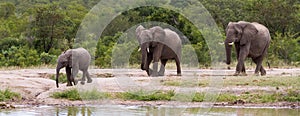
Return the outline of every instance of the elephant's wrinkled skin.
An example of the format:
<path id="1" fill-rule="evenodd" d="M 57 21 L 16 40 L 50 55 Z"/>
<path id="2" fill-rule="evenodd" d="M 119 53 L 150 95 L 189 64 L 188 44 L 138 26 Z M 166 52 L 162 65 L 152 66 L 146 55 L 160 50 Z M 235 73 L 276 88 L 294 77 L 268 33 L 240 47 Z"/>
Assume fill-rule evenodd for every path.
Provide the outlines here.
<path id="1" fill-rule="evenodd" d="M 240 75 L 246 75 L 246 72 L 244 62 L 247 57 L 250 57 L 256 65 L 255 74 L 258 75 L 260 71 L 261 75 L 266 75 L 266 70 L 262 67 L 262 62 L 267 53 L 267 52 L 271 39 L 269 32 L 269 31 L 265 26 L 255 22 L 252 23 L 243 21 L 238 21 L 240 22 L 230 22 L 227 27 L 226 30 L 226 38 L 225 42 L 226 54 L 226 63 L 229 64 L 231 63 L 231 50 L 233 43 L 235 46 L 237 57 L 238 65 L 237 63 L 236 69 L 235 76 Z"/>
<path id="2" fill-rule="evenodd" d="M 91 83 L 92 81 L 92 80 L 89 75 L 88 70 L 89 65 L 90 63 L 91 57 L 89 53 L 86 49 L 82 48 L 79 48 L 75 49 L 70 49 L 66 51 L 59 56 L 57 61 L 56 74 L 56 86 L 59 87 L 58 82 L 60 68 L 66 67 L 67 81 L 67 86 L 72 86 L 72 82 L 75 86 L 77 83 L 77 82 L 75 79 L 76 75 L 80 69 L 83 73 L 82 77 L 81 84 L 84 84 L 85 79 L 85 75 L 88 79 L 88 81 L 86 82 Z"/>
<path id="3" fill-rule="evenodd" d="M 163 76 L 165 71 L 165 66 L 168 60 L 173 59 L 175 59 L 177 68 L 177 75 L 181 75 L 180 61 L 181 53 L 181 42 L 180 38 L 177 33 L 169 29 L 164 29 L 158 26 L 155 26 L 149 29 L 145 28 L 141 25 L 136 28 L 136 36 L 141 48 L 142 56 L 141 70 L 146 70 L 148 76 Z M 160 59 L 162 64 L 158 73 L 158 62 Z M 149 66 L 152 61 L 153 59 L 153 70 L 150 69 Z"/>

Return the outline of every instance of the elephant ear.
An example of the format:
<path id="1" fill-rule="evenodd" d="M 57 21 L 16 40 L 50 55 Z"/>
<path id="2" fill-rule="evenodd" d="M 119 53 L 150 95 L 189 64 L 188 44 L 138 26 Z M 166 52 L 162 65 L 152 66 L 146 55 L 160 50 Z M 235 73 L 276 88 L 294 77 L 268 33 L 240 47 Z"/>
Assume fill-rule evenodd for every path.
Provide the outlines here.
<path id="1" fill-rule="evenodd" d="M 255 35 L 259 32 L 258 31 L 254 25 L 250 23 L 249 23 L 245 25 L 243 29 L 243 33 L 240 41 L 240 45 L 244 45 L 248 43 L 253 37 Z"/>
<path id="2" fill-rule="evenodd" d="M 139 43 L 141 44 L 142 40 L 141 41 L 142 31 L 146 29 L 141 25 L 139 25 L 136 29 L 136 37 Z"/>
<path id="3" fill-rule="evenodd" d="M 75 52 L 72 50 L 68 50 L 68 51 L 64 53 L 64 56 L 66 60 L 67 61 L 69 66 L 72 66 L 72 52 Z"/>
<path id="4" fill-rule="evenodd" d="M 156 27 L 152 27 L 150 30 L 150 31 L 152 34 L 153 40 L 159 42 L 163 43 L 165 39 L 166 34 L 163 28 L 158 26 L 154 26 Z"/>
<path id="5" fill-rule="evenodd" d="M 242 25 L 238 23 L 234 23 L 234 28 L 237 32 L 237 34 L 242 34 L 243 30 L 243 29 Z"/>

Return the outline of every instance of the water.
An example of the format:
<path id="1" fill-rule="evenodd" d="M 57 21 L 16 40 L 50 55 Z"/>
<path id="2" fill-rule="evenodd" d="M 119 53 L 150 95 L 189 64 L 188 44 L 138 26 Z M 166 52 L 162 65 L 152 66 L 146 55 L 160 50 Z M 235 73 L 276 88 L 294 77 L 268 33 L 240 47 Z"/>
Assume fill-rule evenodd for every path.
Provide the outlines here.
<path id="1" fill-rule="evenodd" d="M 97 105 L 97 106 L 63 107 L 43 106 L 27 108 L 21 108 L 6 110 L 0 110 L 0 116 L 97 116 L 101 115 L 106 116 L 180 116 L 200 115 L 211 116 L 299 116 L 300 112 L 300 109 L 278 108 L 220 108 L 185 108 L 181 107 L 177 108 L 166 106 L 153 107 L 149 106 L 137 106 L 115 105 Z"/>

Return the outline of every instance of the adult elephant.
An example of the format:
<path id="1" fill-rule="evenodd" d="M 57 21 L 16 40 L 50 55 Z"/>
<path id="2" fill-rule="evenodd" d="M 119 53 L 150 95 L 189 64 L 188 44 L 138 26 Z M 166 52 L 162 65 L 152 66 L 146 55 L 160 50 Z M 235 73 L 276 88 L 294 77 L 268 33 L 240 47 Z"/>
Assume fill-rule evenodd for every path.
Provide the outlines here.
<path id="1" fill-rule="evenodd" d="M 176 64 L 177 68 L 177 75 L 180 76 L 181 74 L 180 62 L 181 52 L 181 40 L 177 33 L 169 29 L 164 29 L 158 26 L 155 26 L 149 29 L 145 28 L 141 25 L 136 28 L 136 36 L 141 48 L 142 56 L 141 70 L 146 70 L 148 76 L 163 76 L 165 71 L 165 67 L 168 60 L 171 59 L 175 59 Z M 158 63 L 159 59 L 161 62 L 161 67 L 158 73 Z M 153 59 L 153 70 L 149 69 L 149 66 L 152 61 Z"/>
<path id="2" fill-rule="evenodd" d="M 70 49 L 66 51 L 59 56 L 57 61 L 56 74 L 56 86 L 59 87 L 58 82 L 59 75 L 60 69 L 65 67 L 67 76 L 67 86 L 72 86 L 72 82 L 75 86 L 77 83 L 77 82 L 75 79 L 76 75 L 80 69 L 83 73 L 82 77 L 81 84 L 84 84 L 85 79 L 85 75 L 86 76 L 88 80 L 87 82 L 91 84 L 92 80 L 89 75 L 88 70 L 89 65 L 90 63 L 91 57 L 89 53 L 86 49 L 82 48 L 78 48 L 76 49 Z"/>
<path id="3" fill-rule="evenodd" d="M 244 62 L 247 57 L 250 57 L 256 65 L 255 72 L 256 75 L 259 75 L 259 71 L 260 72 L 262 76 L 267 74 L 266 73 L 266 72 L 262 65 L 262 62 L 267 53 L 267 52 L 271 39 L 269 32 L 269 31 L 265 26 L 255 22 L 252 23 L 243 21 L 238 21 L 240 22 L 230 22 L 227 27 L 226 30 L 226 38 L 225 42 L 226 52 L 226 59 L 227 57 L 226 63 L 229 64 L 231 63 L 231 51 L 232 45 L 235 45 L 238 63 L 236 67 L 236 71 L 234 75 L 236 76 L 240 75 L 241 76 L 247 76 L 246 72 Z"/>

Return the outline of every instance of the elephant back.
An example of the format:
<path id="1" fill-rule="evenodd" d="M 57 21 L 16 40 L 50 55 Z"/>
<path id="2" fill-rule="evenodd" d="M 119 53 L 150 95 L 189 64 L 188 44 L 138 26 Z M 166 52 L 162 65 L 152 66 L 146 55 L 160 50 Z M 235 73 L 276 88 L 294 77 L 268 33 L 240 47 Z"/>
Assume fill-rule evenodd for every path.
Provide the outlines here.
<path id="1" fill-rule="evenodd" d="M 82 48 L 78 48 L 76 49 L 72 49 L 72 58 L 73 64 L 71 65 L 77 65 L 78 63 L 79 67 L 80 68 L 87 68 L 89 66 L 91 59 L 91 57 L 89 53 L 86 49 Z"/>

